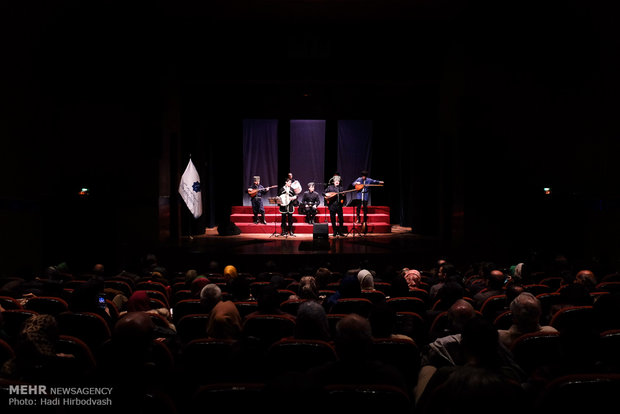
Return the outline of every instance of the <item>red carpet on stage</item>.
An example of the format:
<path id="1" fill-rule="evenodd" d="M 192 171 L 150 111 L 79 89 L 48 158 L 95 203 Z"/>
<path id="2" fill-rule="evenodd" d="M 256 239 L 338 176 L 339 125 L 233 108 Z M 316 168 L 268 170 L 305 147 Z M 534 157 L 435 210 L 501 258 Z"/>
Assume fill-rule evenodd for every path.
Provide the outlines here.
<path id="1" fill-rule="evenodd" d="M 267 234 L 280 231 L 281 215 L 279 212 L 278 206 L 265 206 L 267 225 L 253 223 L 253 215 L 251 206 L 233 206 L 230 219 L 245 234 L 257 233 Z M 368 233 L 391 233 L 390 216 L 390 209 L 386 206 L 368 206 Z M 294 220 L 294 230 L 296 234 L 313 233 L 313 225 L 305 223 L 305 216 L 298 213 L 297 207 L 293 216 Z M 329 213 L 326 207 L 321 206 L 316 217 L 316 223 L 329 223 L 329 233 L 333 234 Z M 355 207 L 344 207 L 344 220 L 345 224 L 349 230 L 353 227 L 355 218 Z M 359 229 L 360 225 L 355 225 Z"/>

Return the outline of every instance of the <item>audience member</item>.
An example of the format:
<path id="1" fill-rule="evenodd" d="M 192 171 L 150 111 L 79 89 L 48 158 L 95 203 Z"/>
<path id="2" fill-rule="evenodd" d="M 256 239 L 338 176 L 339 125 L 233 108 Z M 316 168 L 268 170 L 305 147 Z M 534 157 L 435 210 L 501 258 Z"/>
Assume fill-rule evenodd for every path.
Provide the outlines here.
<path id="1" fill-rule="evenodd" d="M 332 281 L 331 278 L 331 272 L 328 268 L 322 267 L 321 267 L 316 270 L 315 274 L 314 274 L 318 290 L 323 290 L 328 289 L 328 284 Z"/>
<path id="2" fill-rule="evenodd" d="M 466 322 L 476 317 L 476 311 L 470 303 L 463 299 L 458 299 L 447 311 L 448 324 L 443 331 L 435 333 L 436 339 L 422 348 L 421 357 L 421 365 L 431 365 L 438 367 L 449 365 L 463 365 L 463 357 L 460 346 L 462 330 Z"/>
<path id="3" fill-rule="evenodd" d="M 222 274 L 226 282 L 228 282 L 237 278 L 238 276 L 238 272 L 235 266 L 231 265 L 227 265 L 223 270 Z"/>
<path id="4" fill-rule="evenodd" d="M 296 316 L 296 322 L 294 334 L 294 337 L 298 339 L 316 339 L 326 341 L 331 341 L 329 325 L 325 310 L 322 305 L 315 301 L 309 300 L 300 304 Z"/>
<path id="5" fill-rule="evenodd" d="M 372 274 L 369 270 L 363 269 L 359 271 L 357 275 L 358 281 L 360 285 L 360 289 L 363 290 L 370 291 L 375 290 L 374 283 L 374 278 Z"/>
<path id="6" fill-rule="evenodd" d="M 112 328 L 114 323 L 109 307 L 105 301 L 104 286 L 103 281 L 96 279 L 90 279 L 78 287 L 71 293 L 68 303 L 70 312 L 86 312 L 95 313 L 102 317 L 107 322 L 109 327 Z"/>
<path id="7" fill-rule="evenodd" d="M 524 334 L 533 332 L 544 333 L 555 333 L 559 332 L 554 327 L 540 324 L 540 320 L 542 313 L 540 301 L 532 294 L 528 292 L 523 292 L 516 297 L 510 304 L 510 310 L 513 318 L 513 322 L 509 329 L 505 330 L 499 330 L 499 338 L 501 343 L 509 349 L 516 339 Z"/>
<path id="8" fill-rule="evenodd" d="M 242 273 L 237 273 L 237 277 L 231 278 L 227 281 L 227 287 L 230 300 L 235 301 L 251 301 L 256 299 L 251 295 L 250 281 L 246 275 Z"/>
<path id="9" fill-rule="evenodd" d="M 563 308 L 573 306 L 593 306 L 594 300 L 586 286 L 580 283 L 570 283 L 561 287 L 558 291 L 560 294 L 555 304 L 550 307 L 550 319 L 558 311 Z"/>
<path id="10" fill-rule="evenodd" d="M 52 315 L 40 314 L 28 318 L 24 323 L 14 344 L 15 356 L 4 363 L 0 371 L 1 377 L 33 384 L 59 384 L 70 374 L 66 371 L 70 365 L 64 363 L 75 358 L 71 355 L 56 352 L 56 343 L 59 337 L 57 321 Z"/>
<path id="11" fill-rule="evenodd" d="M 146 291 L 142 290 L 136 290 L 127 301 L 126 310 L 120 312 L 120 316 L 133 312 L 144 312 L 146 313 L 160 316 L 162 320 L 166 322 L 166 326 L 171 332 L 160 332 L 161 335 L 168 336 L 176 332 L 176 327 L 172 321 L 172 317 L 170 311 L 167 307 L 162 307 L 152 308 L 150 299 Z"/>
<path id="12" fill-rule="evenodd" d="M 486 287 L 477 293 L 473 297 L 475 309 L 481 310 L 480 309 L 488 297 L 506 294 L 504 288 L 506 277 L 502 271 L 498 269 L 493 269 L 495 270 L 491 270 L 486 281 Z"/>
<path id="13" fill-rule="evenodd" d="M 260 288 L 257 293 L 257 310 L 247 315 L 247 317 L 260 314 L 265 315 L 280 315 L 295 320 L 295 316 L 283 311 L 280 307 L 281 300 L 277 288 L 273 285 L 265 285 Z"/>
<path id="14" fill-rule="evenodd" d="M 405 277 L 405 268 L 395 274 L 391 282 L 391 297 L 404 297 L 409 296 L 409 289 L 410 291 L 409 284 Z"/>
<path id="15" fill-rule="evenodd" d="M 122 405 L 126 409 L 138 412 L 144 407 L 144 403 L 147 399 L 172 388 L 173 380 L 172 372 L 173 367 L 168 364 L 173 360 L 161 356 L 166 346 L 156 343 L 154 322 L 146 312 L 137 311 L 127 313 L 117 321 L 112 332 L 112 338 L 97 353 L 99 377 L 103 384 L 114 384 L 114 403 Z"/>
<path id="16" fill-rule="evenodd" d="M 468 319 L 462 330 L 459 349 L 461 357 L 460 364 L 439 366 L 428 366 L 421 370 L 418 382 L 415 390 L 416 410 L 423 412 L 435 412 L 435 404 L 442 405 L 440 398 L 447 398 L 440 391 L 448 381 L 458 379 L 451 375 L 463 375 L 458 381 L 457 389 L 477 385 L 476 381 L 480 381 L 487 374 L 492 375 L 494 379 L 492 383 L 498 381 L 504 384 L 518 384 L 526 378 L 523 371 L 510 359 L 505 358 L 511 356 L 498 340 L 498 332 L 491 323 L 481 316 Z M 487 401 L 483 400 L 477 403 L 486 412 L 497 410 L 497 406 L 486 407 Z M 467 398 L 466 393 L 459 393 L 459 397 Z M 484 390 L 478 396 L 487 394 Z M 482 374 L 482 378 L 475 377 Z M 494 397 L 489 394 L 488 398 Z M 479 368 L 471 370 L 472 367 Z M 493 390 L 492 386 L 488 391 Z"/>
<path id="17" fill-rule="evenodd" d="M 453 264 L 449 263 L 444 263 L 439 266 L 437 277 L 437 282 L 432 284 L 429 291 L 429 299 L 433 304 L 436 299 L 439 291 L 445 284 L 449 280 L 456 280 L 460 277 L 459 273 L 457 269 Z"/>
<path id="18" fill-rule="evenodd" d="M 206 276 L 202 275 L 197 275 L 199 276 L 194 277 L 191 282 L 189 288 L 190 286 L 190 294 L 192 298 L 199 299 L 200 297 L 200 293 L 204 287 L 205 286 L 210 283 L 212 283 L 210 281 Z"/>
<path id="19" fill-rule="evenodd" d="M 443 285 L 438 291 L 435 297 L 435 301 L 432 303 L 428 303 L 432 310 L 438 312 L 446 311 L 458 299 L 464 299 L 466 292 L 464 286 L 459 282 L 455 280 L 451 280 L 444 283 Z"/>
<path id="20" fill-rule="evenodd" d="M 325 302 L 326 309 L 328 314 L 338 300 L 342 298 L 355 298 L 360 297 L 361 292 L 361 288 L 356 274 L 352 274 L 351 275 L 349 271 L 341 280 L 337 291 L 329 297 L 327 299 Z"/>
<path id="21" fill-rule="evenodd" d="M 320 297 L 318 287 L 314 276 L 304 276 L 300 278 L 299 284 L 297 289 L 297 293 L 292 299 L 310 300 L 322 302 L 323 301 Z"/>
<path id="22" fill-rule="evenodd" d="M 487 281 L 489 278 L 491 271 L 497 269 L 497 265 L 491 261 L 482 261 L 476 265 L 477 271 L 466 279 L 464 282 L 464 285 L 470 297 L 474 296 L 479 292 L 487 287 Z"/>
<path id="23" fill-rule="evenodd" d="M 590 292 L 594 291 L 597 284 L 597 280 L 594 274 L 591 270 L 581 270 L 575 275 L 575 279 L 574 283 L 583 284 Z"/>
<path id="24" fill-rule="evenodd" d="M 410 341 L 414 341 L 411 337 L 403 334 L 395 333 L 395 331 L 397 320 L 397 313 L 394 308 L 385 302 L 381 302 L 376 304 L 373 306 L 369 316 L 369 321 L 371 325 L 372 334 L 374 338 L 392 338 L 405 339 Z"/>
<path id="25" fill-rule="evenodd" d="M 421 275 L 419 271 L 415 269 L 411 269 L 405 268 L 404 271 L 404 277 L 407 283 L 409 290 L 420 287 L 421 277 Z"/>
<path id="26" fill-rule="evenodd" d="M 208 284 L 202 289 L 200 297 L 204 308 L 209 315 L 207 326 L 207 333 L 208 337 L 222 339 L 240 339 L 242 328 L 242 320 L 238 310 L 234 302 L 222 300 L 222 293 L 220 288 L 215 284 Z"/>
<path id="27" fill-rule="evenodd" d="M 399 387 L 409 394 L 404 378 L 395 368 L 372 358 L 372 349 L 373 341 L 371 325 L 368 319 L 353 313 L 346 316 L 337 323 L 334 344 L 338 357 L 338 361 L 328 363 L 320 367 L 311 369 L 308 374 L 313 381 L 321 385 L 334 384 L 386 384 Z"/>

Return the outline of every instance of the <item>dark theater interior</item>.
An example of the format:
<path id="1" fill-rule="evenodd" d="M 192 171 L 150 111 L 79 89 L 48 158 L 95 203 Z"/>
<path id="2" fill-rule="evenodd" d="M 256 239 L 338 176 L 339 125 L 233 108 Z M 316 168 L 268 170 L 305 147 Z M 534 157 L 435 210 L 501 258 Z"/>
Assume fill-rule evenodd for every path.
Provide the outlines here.
<path id="1" fill-rule="evenodd" d="M 396 410 L 425 414 L 466 410 L 582 413 L 617 403 L 620 386 L 620 188 L 618 184 L 620 70 L 618 8 L 613 2 L 586 1 L 374 0 L 53 1 L 9 2 L 1 7 L 0 214 L 0 395 L 7 412 L 29 412 L 33 400 L 42 412 L 65 413 L 127 409 L 137 413 L 183 414 L 221 409 L 242 413 L 260 408 L 279 413 Z M 311 181 L 321 199 L 314 220 L 295 208 L 289 232 L 285 232 L 285 178 L 291 170 L 302 187 L 292 205 L 297 207 Z M 342 179 L 344 221 L 340 236 L 326 195 L 335 178 Z M 179 189 L 191 160 L 199 178 L 192 180 L 201 212 L 196 216 Z M 263 186 L 264 224 L 258 221 L 248 190 L 257 174 Z M 71 388 L 101 393 L 64 400 L 52 394 Z M 357 175 L 373 177 L 376 187 L 355 188 Z M 366 190 L 371 195 L 367 218 L 357 211 Z M 537 321 L 518 322 L 525 313 Z"/>

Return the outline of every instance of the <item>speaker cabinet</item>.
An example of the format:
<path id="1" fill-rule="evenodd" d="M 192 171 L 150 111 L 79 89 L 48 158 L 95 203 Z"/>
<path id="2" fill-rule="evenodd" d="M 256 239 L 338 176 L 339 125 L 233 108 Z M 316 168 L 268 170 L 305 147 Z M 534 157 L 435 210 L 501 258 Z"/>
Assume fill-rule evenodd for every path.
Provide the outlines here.
<path id="1" fill-rule="evenodd" d="M 313 239 L 328 239 L 328 223 L 317 223 L 313 225 Z"/>

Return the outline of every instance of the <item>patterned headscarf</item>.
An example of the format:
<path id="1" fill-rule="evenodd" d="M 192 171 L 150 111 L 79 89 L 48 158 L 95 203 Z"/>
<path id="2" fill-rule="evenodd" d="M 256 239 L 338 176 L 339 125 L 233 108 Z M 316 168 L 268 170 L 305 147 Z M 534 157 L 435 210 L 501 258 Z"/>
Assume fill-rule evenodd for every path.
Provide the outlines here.
<path id="1" fill-rule="evenodd" d="M 55 355 L 55 342 L 58 336 L 58 328 L 56 319 L 52 316 L 48 314 L 41 314 L 39 315 L 34 315 L 25 321 L 20 334 L 22 341 L 30 346 L 30 349 L 40 355 L 47 356 L 51 356 Z"/>
<path id="2" fill-rule="evenodd" d="M 408 269 L 407 271 L 406 269 L 404 276 L 406 281 L 409 288 L 410 289 L 416 288 L 421 280 L 421 275 L 419 271 L 414 269 Z"/>

